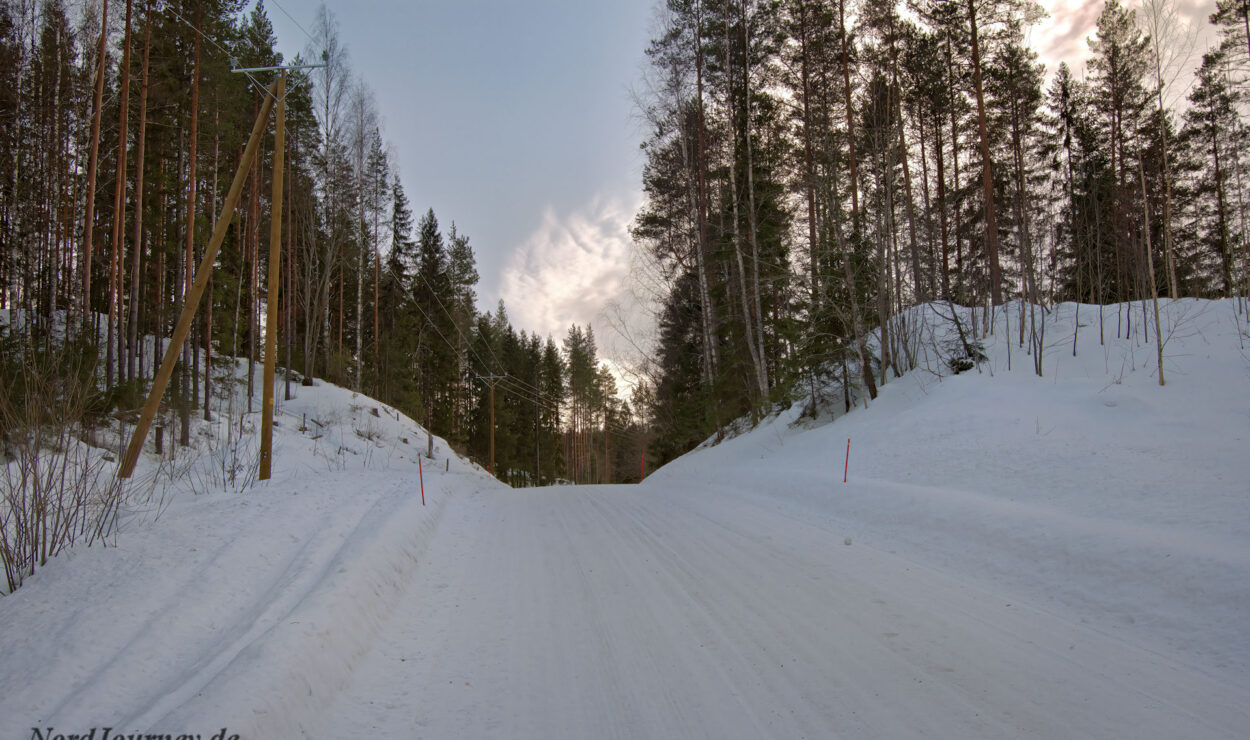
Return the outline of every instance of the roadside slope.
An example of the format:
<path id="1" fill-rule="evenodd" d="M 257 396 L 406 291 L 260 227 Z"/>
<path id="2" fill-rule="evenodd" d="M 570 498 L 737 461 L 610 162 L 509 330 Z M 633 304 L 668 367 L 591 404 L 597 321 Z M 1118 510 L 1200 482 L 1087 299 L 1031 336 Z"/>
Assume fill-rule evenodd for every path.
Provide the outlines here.
<path id="1" fill-rule="evenodd" d="M 773 509 L 951 573 L 977 584 L 1168 654 L 1250 686 L 1250 589 L 1250 470 L 1245 451 L 1250 435 L 1250 343 L 1234 301 L 1163 301 L 1166 386 L 1158 387 L 1152 333 L 1116 338 L 1116 325 L 1127 326 L 1127 307 L 1104 307 L 1105 331 L 1100 343 L 1098 306 L 1081 306 L 1076 357 L 1072 353 L 1077 306 L 1061 303 L 1047 319 L 1044 377 L 1039 378 L 1015 341 L 1008 371 L 1006 318 L 1000 313 L 996 334 L 984 340 L 988 361 L 977 371 L 942 377 L 920 370 L 884 385 L 877 401 L 826 424 L 793 424 L 796 408 L 744 435 L 689 455 L 658 471 L 648 482 L 681 485 L 688 480 L 710 483 L 711 494 Z M 951 331 L 949 324 L 930 316 L 928 327 L 936 333 Z M 841 482 L 848 439 L 850 443 L 849 483 Z"/>
<path id="2" fill-rule="evenodd" d="M 181 485 L 167 489 L 166 501 L 134 506 L 113 546 L 72 549 L 40 569 L 17 592 L 0 599 L 0 737 L 29 737 L 34 726 L 71 734 L 109 726 L 116 732 L 212 733 L 224 726 L 237 733 L 267 719 L 269 726 L 290 726 L 292 717 L 309 716 L 341 686 L 409 584 L 448 500 L 501 484 L 451 453 L 443 439 L 433 439 L 434 459 L 425 459 L 426 506 L 422 502 L 416 450 L 426 451 L 428 437 L 417 424 L 373 400 L 327 384 L 317 384 L 283 405 L 275 435 L 274 479 L 251 487 L 231 482 L 226 470 L 255 463 L 254 413 L 226 422 L 228 407 L 218 408 L 218 422 L 242 425 L 245 437 L 226 446 L 220 438 L 198 433 L 171 465 L 184 471 Z M 166 475 L 151 454 L 145 456 L 137 477 Z"/>

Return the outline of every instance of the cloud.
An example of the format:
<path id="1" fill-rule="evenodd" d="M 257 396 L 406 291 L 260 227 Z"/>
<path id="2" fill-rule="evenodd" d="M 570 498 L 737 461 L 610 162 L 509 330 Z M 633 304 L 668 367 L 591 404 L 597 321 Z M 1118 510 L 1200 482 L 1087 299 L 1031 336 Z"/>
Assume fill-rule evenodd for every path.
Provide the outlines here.
<path id="1" fill-rule="evenodd" d="M 499 287 L 513 326 L 563 341 L 571 325 L 593 326 L 601 360 L 608 360 L 620 380 L 628 375 L 623 369 L 637 362 L 639 351 L 637 337 L 651 336 L 650 313 L 639 298 L 634 272 L 637 254 L 628 230 L 642 197 L 636 194 L 628 198 L 596 196 L 583 206 L 563 214 L 548 208 L 539 227 L 526 239 L 503 270 Z"/>
<path id="2" fill-rule="evenodd" d="M 1042 0 L 1041 4 L 1048 14 L 1031 32 L 1030 40 L 1038 51 L 1040 60 L 1046 64 L 1048 73 L 1055 72 L 1060 62 L 1067 62 L 1077 76 L 1081 75 L 1091 54 L 1087 41 L 1096 35 L 1096 22 L 1105 4 L 1096 0 Z M 1173 0 L 1180 19 L 1197 33 L 1193 59 L 1189 66 L 1195 66 L 1203 51 L 1214 42 L 1216 34 L 1208 21 L 1210 14 L 1215 11 L 1215 0 Z M 1141 0 L 1128 0 L 1123 6 L 1137 11 L 1139 24 L 1144 13 Z"/>
<path id="3" fill-rule="evenodd" d="M 1046 63 L 1048 70 L 1052 72 L 1064 61 L 1079 75 L 1089 54 L 1087 39 L 1094 35 L 1097 18 L 1103 7 L 1102 3 L 1083 0 L 1051 0 L 1042 4 L 1049 15 L 1032 32 L 1032 39 L 1035 44 L 1042 62 Z"/>

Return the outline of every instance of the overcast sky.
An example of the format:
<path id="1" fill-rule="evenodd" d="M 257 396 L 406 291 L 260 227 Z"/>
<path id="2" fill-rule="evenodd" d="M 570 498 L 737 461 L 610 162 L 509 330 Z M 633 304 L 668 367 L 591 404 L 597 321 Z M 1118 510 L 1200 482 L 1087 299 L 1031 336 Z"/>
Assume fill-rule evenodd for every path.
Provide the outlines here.
<path id="1" fill-rule="evenodd" d="M 445 231 L 453 220 L 474 246 L 480 275 L 479 306 L 490 309 L 502 297 L 515 327 L 563 338 L 571 323 L 594 324 L 603 356 L 630 354 L 630 346 L 611 329 L 619 305 L 636 325 L 641 314 L 631 313 L 631 249 L 627 229 L 640 200 L 642 131 L 635 120 L 630 88 L 639 78 L 656 0 L 325 0 L 336 19 L 351 69 L 372 88 L 413 209 L 419 215 L 432 206 Z M 1050 0 L 1041 3 L 1051 15 L 1031 38 L 1052 73 L 1059 60 L 1067 60 L 1079 73 L 1102 1 Z M 284 13 L 311 31 L 321 0 L 265 0 L 283 52 L 288 58 L 305 47 L 308 38 Z M 1185 14 L 1204 28 L 1216 0 L 1175 0 Z"/>

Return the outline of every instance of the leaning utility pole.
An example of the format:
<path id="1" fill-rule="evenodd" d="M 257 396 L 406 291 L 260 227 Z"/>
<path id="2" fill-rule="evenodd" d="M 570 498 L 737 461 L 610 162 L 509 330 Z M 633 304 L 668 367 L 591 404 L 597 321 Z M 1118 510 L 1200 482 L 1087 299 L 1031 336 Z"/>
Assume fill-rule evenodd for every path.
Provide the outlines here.
<path id="1" fill-rule="evenodd" d="M 284 130 L 286 78 L 287 70 L 317 68 L 325 65 L 292 65 L 231 70 L 246 74 L 255 82 L 252 72 L 280 72 L 279 78 L 269 86 L 233 181 L 214 226 L 213 232 L 184 304 L 183 309 L 121 464 L 119 477 L 125 479 L 132 475 L 148 431 L 154 418 L 212 272 L 217 254 L 231 224 L 233 214 L 258 151 L 271 112 L 276 101 L 278 108 L 275 142 L 274 177 L 268 305 L 267 317 L 263 415 L 259 480 L 270 478 L 272 443 L 273 383 L 276 361 L 277 316 L 280 258 L 282 198 L 285 136 Z"/>
<path id="2" fill-rule="evenodd" d="M 148 431 L 156 413 L 210 276 L 218 251 L 232 221 L 230 217 L 238 203 L 248 172 L 255 157 L 273 104 L 273 95 L 279 85 L 275 82 L 265 99 L 246 146 L 242 159 L 215 225 L 214 230 L 170 341 L 122 461 L 119 477 L 126 480 L 132 474 Z"/>

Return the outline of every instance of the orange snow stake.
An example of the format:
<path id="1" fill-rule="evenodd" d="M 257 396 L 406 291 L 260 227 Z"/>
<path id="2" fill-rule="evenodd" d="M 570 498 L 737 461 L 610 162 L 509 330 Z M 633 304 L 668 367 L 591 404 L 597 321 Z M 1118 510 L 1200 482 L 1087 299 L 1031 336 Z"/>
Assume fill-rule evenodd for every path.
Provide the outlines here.
<path id="1" fill-rule="evenodd" d="M 421 499 L 423 507 L 426 505 L 425 501 L 423 483 L 423 475 L 421 459 L 422 456 L 419 453 L 418 457 L 419 471 L 419 478 L 421 495 Z"/>
<path id="2" fill-rule="evenodd" d="M 844 467 L 844 483 L 848 482 L 847 481 L 847 473 L 849 469 L 849 455 L 850 443 L 851 441 L 849 437 L 847 442 L 846 457 L 846 461 Z"/>

